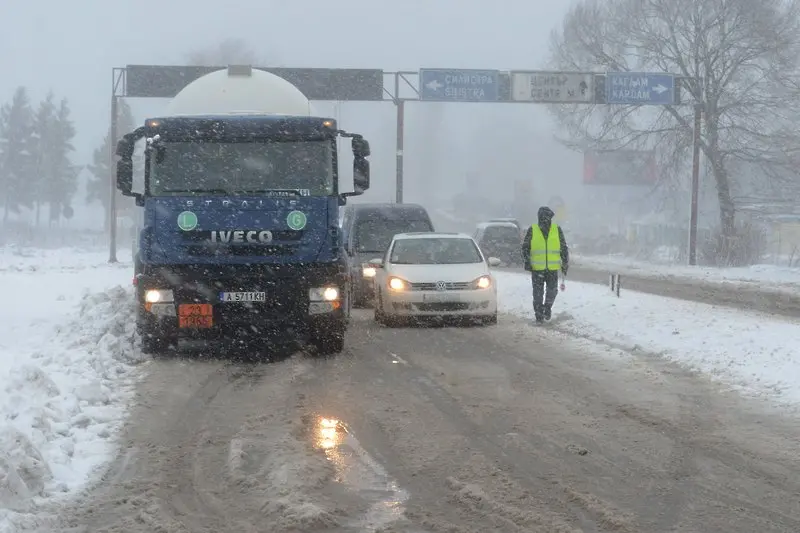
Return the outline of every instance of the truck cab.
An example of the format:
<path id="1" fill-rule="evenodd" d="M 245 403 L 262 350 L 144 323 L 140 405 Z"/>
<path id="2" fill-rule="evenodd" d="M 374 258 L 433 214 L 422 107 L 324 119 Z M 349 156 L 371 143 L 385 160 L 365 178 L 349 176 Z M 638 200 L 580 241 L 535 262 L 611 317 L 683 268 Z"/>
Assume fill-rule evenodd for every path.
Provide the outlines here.
<path id="1" fill-rule="evenodd" d="M 117 187 L 124 195 L 133 196 L 143 212 L 135 258 L 138 312 L 137 325 L 145 352 L 162 351 L 182 337 L 203 338 L 245 334 L 280 334 L 311 342 L 322 353 L 341 352 L 350 312 L 349 283 L 339 228 L 339 208 L 351 196 L 362 194 L 369 186 L 369 144 L 361 136 L 340 130 L 334 119 L 312 116 L 310 103 L 293 85 L 265 71 L 230 67 L 195 80 L 175 97 L 168 115 L 147 119 L 142 127 L 124 136 L 117 146 Z M 354 192 L 338 191 L 337 137 L 350 137 L 353 154 Z M 145 139 L 145 170 L 143 191 L 133 192 L 132 159 L 135 142 Z"/>

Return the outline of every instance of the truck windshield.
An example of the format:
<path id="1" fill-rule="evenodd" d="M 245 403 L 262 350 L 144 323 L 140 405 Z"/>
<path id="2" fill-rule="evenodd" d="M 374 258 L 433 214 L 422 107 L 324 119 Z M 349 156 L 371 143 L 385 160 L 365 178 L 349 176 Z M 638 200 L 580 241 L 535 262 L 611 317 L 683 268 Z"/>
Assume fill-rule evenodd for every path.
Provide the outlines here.
<path id="1" fill-rule="evenodd" d="M 256 195 L 278 190 L 296 190 L 307 196 L 327 196 L 334 193 L 335 183 L 333 141 L 329 140 L 314 141 L 217 142 L 166 142 L 160 144 L 150 159 L 150 193 L 156 196 L 179 195 Z"/>

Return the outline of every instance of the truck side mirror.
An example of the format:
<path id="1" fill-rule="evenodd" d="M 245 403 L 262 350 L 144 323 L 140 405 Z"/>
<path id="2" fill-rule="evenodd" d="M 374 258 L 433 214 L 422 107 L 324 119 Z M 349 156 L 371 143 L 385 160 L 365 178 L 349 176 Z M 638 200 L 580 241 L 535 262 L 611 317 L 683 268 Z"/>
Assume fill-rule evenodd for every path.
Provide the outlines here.
<path id="1" fill-rule="evenodd" d="M 117 188 L 123 196 L 135 196 L 136 194 L 132 192 L 133 182 L 133 165 L 131 160 L 122 159 L 117 162 L 116 176 Z"/>
<path id="2" fill-rule="evenodd" d="M 356 156 L 353 163 L 354 187 L 354 192 L 357 194 L 363 194 L 370 186 L 370 164 L 367 158 Z"/>
<path id="3" fill-rule="evenodd" d="M 134 142 L 126 135 L 118 142 L 117 146 L 116 153 L 120 158 L 117 162 L 116 167 L 116 183 L 117 189 L 121 192 L 123 196 L 136 196 L 132 191 L 133 183 L 133 165 L 132 158 L 134 150 Z"/>
<path id="4" fill-rule="evenodd" d="M 351 141 L 352 152 L 356 158 L 368 158 L 371 154 L 370 146 L 368 141 L 362 137 L 353 137 Z"/>

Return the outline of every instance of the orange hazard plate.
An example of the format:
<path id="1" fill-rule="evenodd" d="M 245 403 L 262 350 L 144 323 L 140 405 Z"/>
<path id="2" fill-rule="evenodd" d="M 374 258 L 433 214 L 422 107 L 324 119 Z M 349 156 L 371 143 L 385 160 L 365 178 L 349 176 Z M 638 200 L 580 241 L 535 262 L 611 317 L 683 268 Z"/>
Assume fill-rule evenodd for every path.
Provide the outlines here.
<path id="1" fill-rule="evenodd" d="M 213 325 L 213 308 L 212 304 L 180 304 L 178 310 L 179 328 L 211 328 Z"/>

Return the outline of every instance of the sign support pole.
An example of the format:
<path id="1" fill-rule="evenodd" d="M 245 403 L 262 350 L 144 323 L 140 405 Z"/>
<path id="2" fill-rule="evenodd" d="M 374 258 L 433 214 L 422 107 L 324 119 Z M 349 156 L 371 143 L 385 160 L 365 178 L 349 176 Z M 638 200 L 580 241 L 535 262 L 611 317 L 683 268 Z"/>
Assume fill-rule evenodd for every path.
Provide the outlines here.
<path id="1" fill-rule="evenodd" d="M 691 191 L 690 219 L 689 238 L 689 246 L 688 257 L 690 266 L 696 266 L 697 262 L 697 242 L 699 207 L 699 179 L 701 135 L 702 117 L 703 105 L 697 102 L 694 107 L 693 146 L 692 176 Z"/>
<path id="2" fill-rule="evenodd" d="M 404 149 L 404 116 L 405 100 L 398 98 L 396 101 L 396 108 L 397 112 L 396 123 L 397 130 L 396 135 L 396 195 L 395 202 L 399 204 L 403 203 L 404 185 L 403 181 Z"/>
<path id="3" fill-rule="evenodd" d="M 109 234 L 109 263 L 113 264 L 118 262 L 117 255 L 117 209 L 116 200 L 117 196 L 116 181 L 116 148 L 118 124 L 118 104 L 116 70 L 112 74 L 111 121 L 109 135 L 109 174 L 108 228 Z"/>

